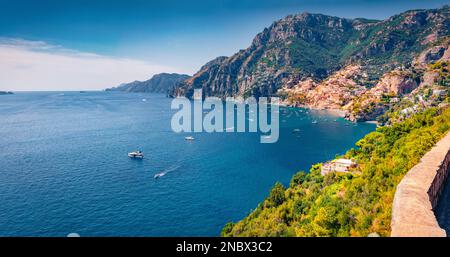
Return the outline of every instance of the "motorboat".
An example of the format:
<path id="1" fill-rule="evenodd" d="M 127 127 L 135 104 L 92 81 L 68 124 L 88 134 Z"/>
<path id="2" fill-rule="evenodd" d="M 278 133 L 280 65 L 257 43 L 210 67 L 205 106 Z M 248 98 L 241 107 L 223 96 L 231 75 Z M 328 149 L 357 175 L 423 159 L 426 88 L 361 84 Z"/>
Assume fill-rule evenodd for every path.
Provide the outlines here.
<path id="1" fill-rule="evenodd" d="M 190 136 L 186 136 L 185 139 L 186 140 L 190 141 L 194 140 L 194 137 Z"/>
<path id="2" fill-rule="evenodd" d="M 157 179 L 165 175 L 167 173 L 161 172 L 163 173 L 159 173 L 154 175 L 154 179 Z"/>
<path id="3" fill-rule="evenodd" d="M 139 151 L 136 151 L 128 153 L 128 157 L 133 158 L 137 158 L 141 159 L 145 157 L 144 156 L 143 152 Z"/>

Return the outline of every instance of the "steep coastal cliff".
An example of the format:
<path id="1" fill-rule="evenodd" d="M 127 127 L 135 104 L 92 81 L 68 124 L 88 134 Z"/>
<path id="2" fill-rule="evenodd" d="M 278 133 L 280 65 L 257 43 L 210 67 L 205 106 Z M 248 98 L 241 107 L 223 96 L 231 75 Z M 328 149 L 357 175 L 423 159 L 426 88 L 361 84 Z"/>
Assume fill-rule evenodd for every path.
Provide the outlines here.
<path id="1" fill-rule="evenodd" d="M 410 93 L 418 87 L 432 86 L 438 78 L 430 76 L 428 65 L 438 62 L 448 64 L 450 27 L 449 22 L 449 6 L 438 9 L 428 10 L 412 10 L 381 21 L 362 19 L 347 19 L 317 14 L 304 13 L 290 16 L 275 22 L 255 37 L 250 47 L 228 57 L 219 57 L 203 66 L 193 77 L 180 83 L 171 92 L 172 97 L 183 95 L 191 97 L 195 88 L 202 88 L 206 96 L 280 96 L 284 104 L 324 109 L 340 109 L 346 112 L 348 118 L 354 121 L 372 120 L 389 110 L 397 100 L 407 97 L 416 97 Z M 444 85 L 448 86 L 448 76 L 444 76 Z"/>

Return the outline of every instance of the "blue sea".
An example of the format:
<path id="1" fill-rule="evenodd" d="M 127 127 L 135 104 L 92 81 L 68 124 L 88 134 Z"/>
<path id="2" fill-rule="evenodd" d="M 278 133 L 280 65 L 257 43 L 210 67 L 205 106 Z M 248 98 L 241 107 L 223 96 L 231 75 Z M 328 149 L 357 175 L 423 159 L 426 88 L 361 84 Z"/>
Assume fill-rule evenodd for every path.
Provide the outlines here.
<path id="1" fill-rule="evenodd" d="M 287 186 L 293 174 L 300 170 L 308 170 L 312 164 L 330 159 L 352 147 L 356 141 L 375 129 L 375 125 L 364 123 L 353 124 L 326 112 L 291 108 L 280 108 L 280 140 L 273 144 L 261 144 L 259 133 L 175 133 L 171 130 L 170 121 L 175 110 L 170 109 L 171 100 L 160 94 L 146 94 L 111 92 L 25 92 L 0 96 L 0 236 L 65 236 L 72 232 L 85 236 L 218 236 L 223 226 L 228 222 L 241 220 L 266 197 L 271 187 L 278 181 Z M 127 153 L 138 149 L 146 153 L 143 161 L 127 158 Z M 195 141 L 185 141 L 184 136 L 195 136 Z M 153 179 L 156 173 L 164 173 L 159 179 Z"/>

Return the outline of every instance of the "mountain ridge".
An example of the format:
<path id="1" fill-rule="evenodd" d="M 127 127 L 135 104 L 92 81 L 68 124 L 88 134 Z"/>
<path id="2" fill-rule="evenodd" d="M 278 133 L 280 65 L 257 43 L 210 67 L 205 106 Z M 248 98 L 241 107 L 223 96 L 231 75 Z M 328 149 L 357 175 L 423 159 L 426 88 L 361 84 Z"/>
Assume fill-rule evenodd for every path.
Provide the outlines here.
<path id="1" fill-rule="evenodd" d="M 160 73 L 156 74 L 149 79 L 144 81 L 138 81 L 136 80 L 132 82 L 120 84 L 119 86 L 105 89 L 105 91 L 114 91 L 133 92 L 156 93 L 166 93 L 180 82 L 191 77 L 185 74 L 171 73 Z"/>
<path id="2" fill-rule="evenodd" d="M 372 20 L 361 18 L 351 19 L 319 14 L 304 13 L 288 16 L 273 23 L 255 36 L 250 46 L 229 57 L 219 57 L 207 63 L 189 79 L 180 83 L 171 91 L 170 95 L 192 97 L 194 89 L 202 88 L 204 96 L 218 96 L 224 98 L 230 96 L 279 96 L 293 99 L 293 95 L 286 94 L 285 89 L 296 89 L 304 80 L 310 80 L 317 84 L 321 83 L 350 66 L 358 66 L 360 70 L 348 79 L 357 88 L 367 91 L 376 86 L 390 72 L 403 67 L 411 67 L 417 56 L 437 45 L 447 49 L 450 31 L 449 16 L 449 5 L 436 9 L 410 10 L 390 17 L 384 20 Z M 344 101 L 321 105 L 311 104 L 309 100 L 304 103 L 283 101 L 288 105 L 302 106 L 327 109 L 334 108 L 344 109 L 352 120 L 363 120 L 372 119 L 384 112 L 384 107 L 370 115 L 362 115 L 349 109 L 347 105 L 359 96 L 353 90 L 341 89 L 350 93 Z M 328 87 L 322 87 L 326 92 Z"/>

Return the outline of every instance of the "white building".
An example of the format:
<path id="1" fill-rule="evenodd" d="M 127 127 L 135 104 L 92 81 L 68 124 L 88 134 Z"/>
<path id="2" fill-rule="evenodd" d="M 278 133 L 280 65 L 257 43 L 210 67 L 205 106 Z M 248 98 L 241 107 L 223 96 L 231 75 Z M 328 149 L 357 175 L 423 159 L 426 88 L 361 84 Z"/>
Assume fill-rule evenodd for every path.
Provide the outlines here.
<path id="1" fill-rule="evenodd" d="M 446 90 L 438 89 L 434 89 L 433 91 L 433 95 L 438 97 L 443 96 L 445 96 L 447 94 Z"/>
<path id="2" fill-rule="evenodd" d="M 390 103 L 398 103 L 399 102 L 399 98 L 395 97 L 394 97 L 390 99 Z"/>
<path id="3" fill-rule="evenodd" d="M 356 167 L 356 163 L 350 159 L 346 159 L 340 158 L 341 159 L 337 159 L 330 161 L 332 162 L 327 162 L 322 165 L 321 174 L 325 175 L 331 172 L 348 172 L 351 168 Z"/>

